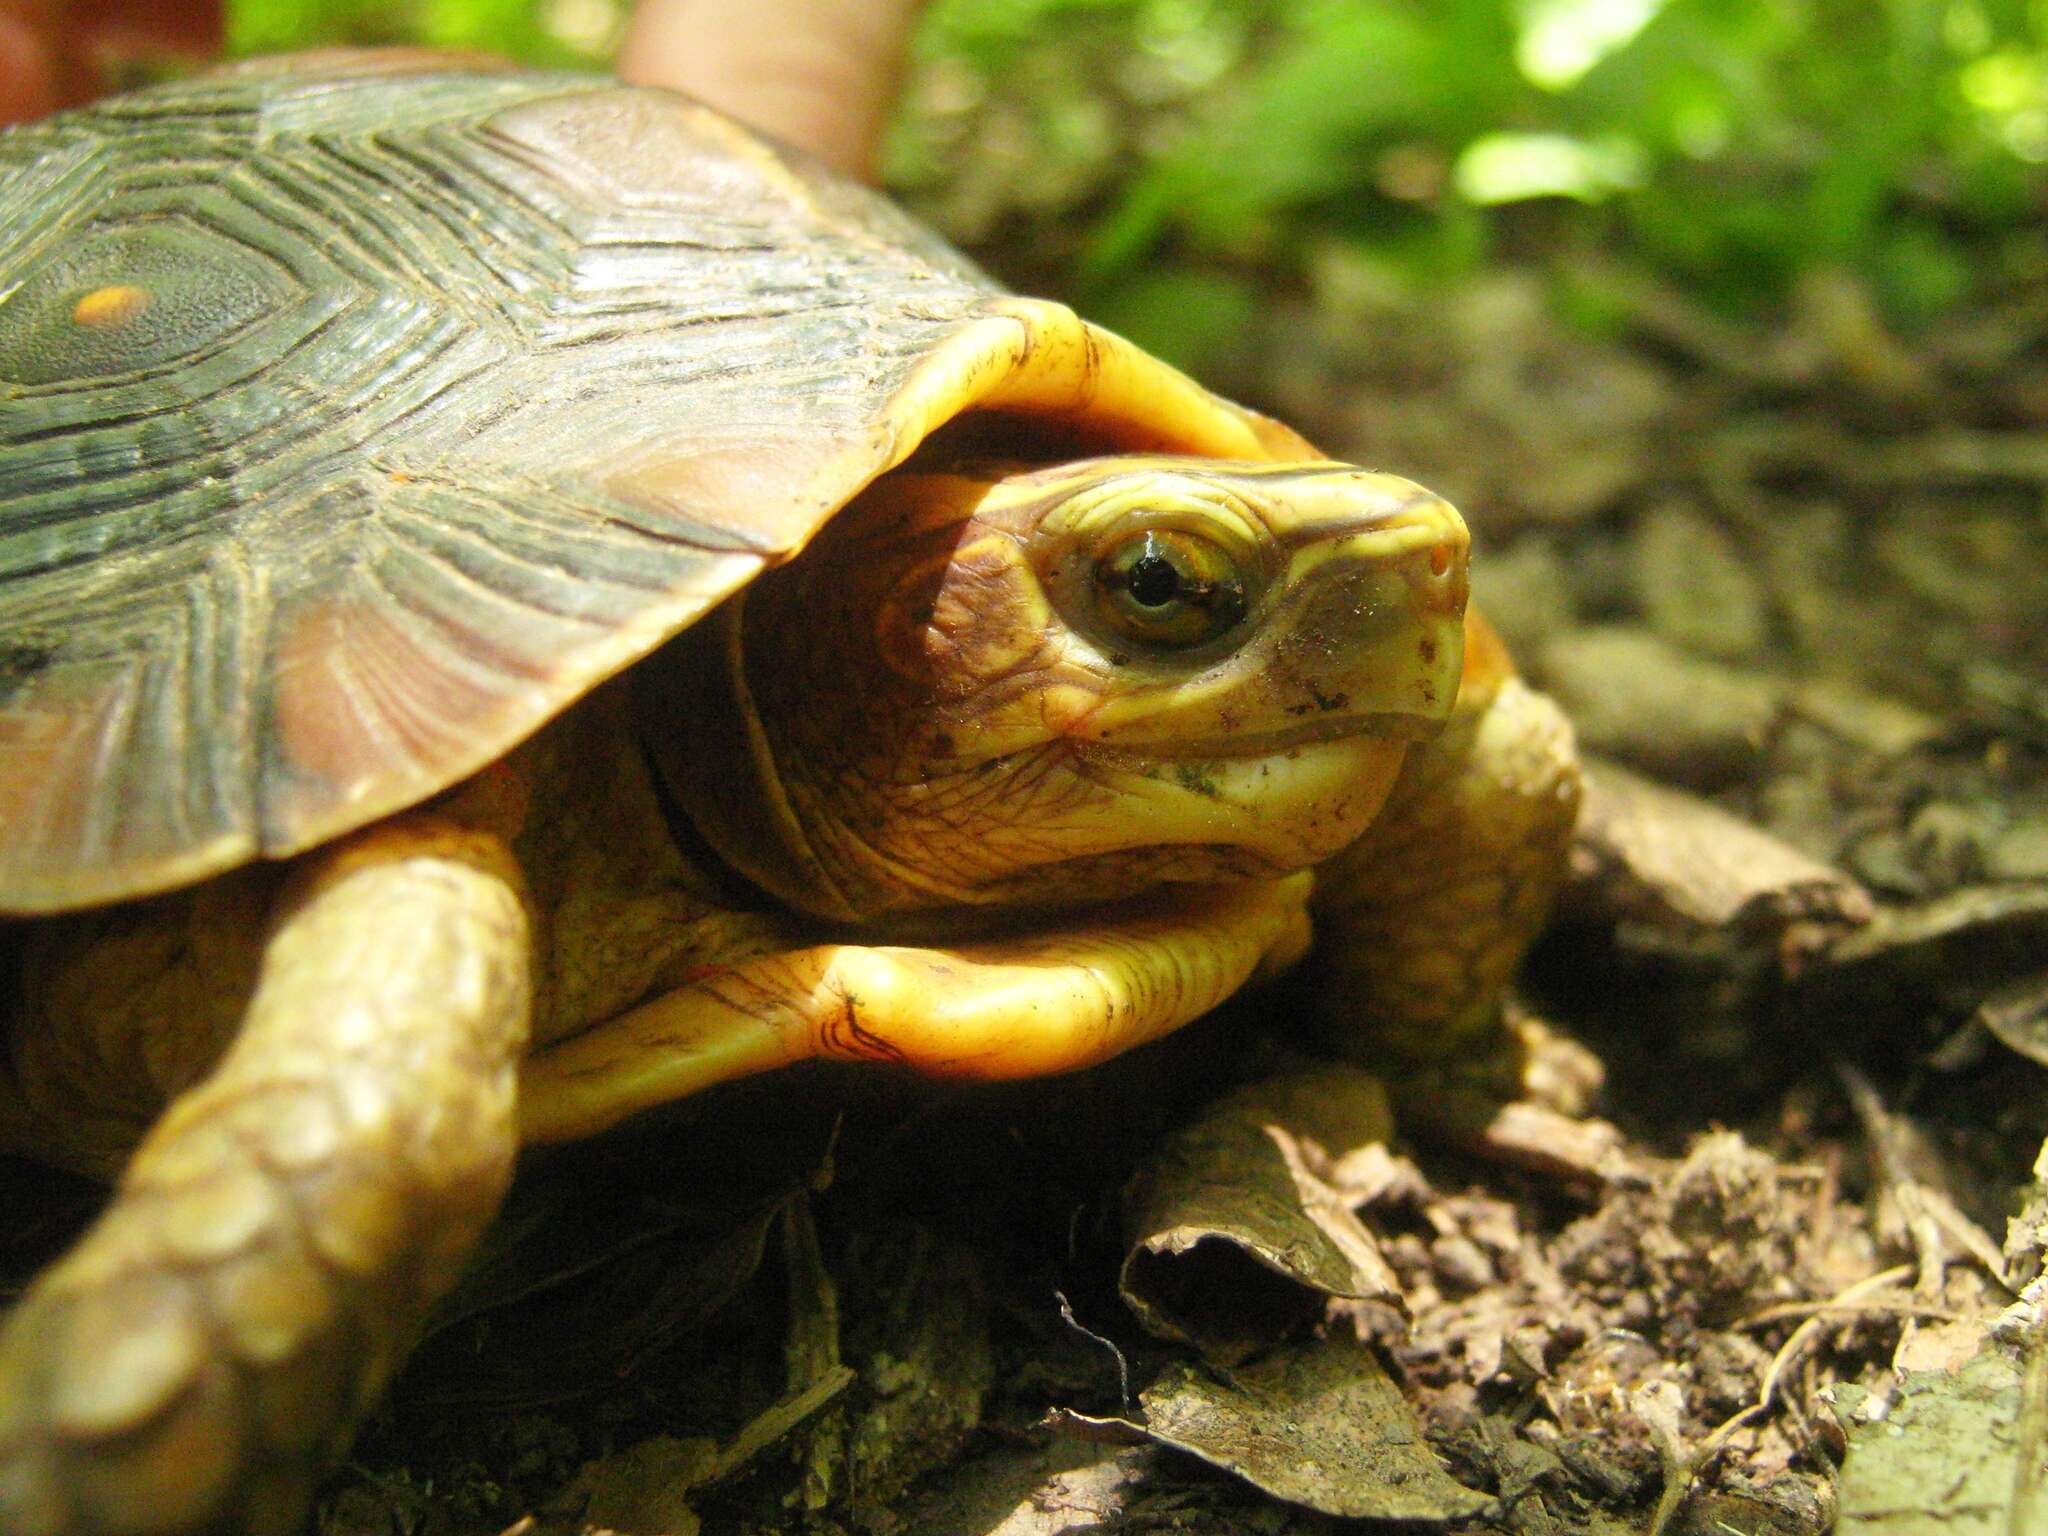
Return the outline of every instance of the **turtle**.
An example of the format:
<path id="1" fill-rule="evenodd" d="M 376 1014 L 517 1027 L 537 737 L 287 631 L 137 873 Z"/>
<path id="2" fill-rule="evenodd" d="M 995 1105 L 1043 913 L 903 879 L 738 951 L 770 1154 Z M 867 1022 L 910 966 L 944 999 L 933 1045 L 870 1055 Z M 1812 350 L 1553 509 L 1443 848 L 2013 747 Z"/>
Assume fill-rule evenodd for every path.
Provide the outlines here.
<path id="1" fill-rule="evenodd" d="M 240 66 L 142 90 L 0 135 L 0 911 L 7 915 L 0 1146 L 115 1182 L 105 1213 L 27 1289 L 0 1331 L 0 1528 L 15 1536 L 288 1531 L 491 1220 L 521 1146 L 593 1135 L 648 1108 L 811 1056 L 989 1079 L 1076 1070 L 1161 1036 L 1258 979 L 1302 963 L 1325 1037 L 1452 1101 L 1445 1061 L 1500 1059 L 1501 991 L 1557 888 L 1579 789 L 1568 727 L 1468 603 L 1469 534 L 1454 508 L 1406 479 L 1340 462 L 1054 302 L 1011 295 L 892 204 L 680 95 L 589 76 L 342 53 Z"/>

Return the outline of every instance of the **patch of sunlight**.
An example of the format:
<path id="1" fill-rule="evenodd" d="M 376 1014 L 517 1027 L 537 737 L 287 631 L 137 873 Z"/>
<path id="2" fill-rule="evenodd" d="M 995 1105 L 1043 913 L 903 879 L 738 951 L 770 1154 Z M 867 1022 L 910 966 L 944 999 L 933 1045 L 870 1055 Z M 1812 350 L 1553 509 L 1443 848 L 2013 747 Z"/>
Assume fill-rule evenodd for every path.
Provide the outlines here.
<path id="1" fill-rule="evenodd" d="M 1673 111 L 1670 125 L 1673 136 L 1681 149 L 1695 159 L 1709 159 L 1726 147 L 1732 132 L 1730 114 L 1724 105 L 1716 101 L 1700 100 L 1684 104 Z"/>
<path id="2" fill-rule="evenodd" d="M 1526 79 L 1553 92 L 1565 90 L 1606 57 L 1627 44 L 1663 9 L 1668 0 L 1523 0 L 1519 8 L 1520 36 L 1517 46 L 1517 62 Z"/>
<path id="3" fill-rule="evenodd" d="M 1641 147 L 1630 140 L 1611 138 L 1595 141 L 1554 134 L 1496 133 L 1479 137 L 1466 146 L 1453 168 L 1452 179 L 1459 193 L 1470 203 L 1488 205 L 1559 196 L 1591 202 L 1644 182 L 1647 159 Z"/>
<path id="4" fill-rule="evenodd" d="M 555 39 L 578 51 L 595 57 L 608 54 L 616 47 L 624 28 L 625 14 L 618 0 L 545 0 L 539 11 L 541 26 Z"/>
<path id="5" fill-rule="evenodd" d="M 2048 162 L 2048 111 L 2030 109 L 2014 113 L 2001 124 L 2000 135 L 2007 147 L 2017 158 L 2034 163 Z"/>
<path id="6" fill-rule="evenodd" d="M 1951 0 L 1943 16 L 1943 37 L 1951 51 L 1960 56 L 1969 57 L 1984 53 L 1991 45 L 1994 36 L 1991 20 L 1978 0 Z"/>
<path id="7" fill-rule="evenodd" d="M 2013 155 L 2030 162 L 2048 161 L 2048 67 L 2040 53 L 2009 47 L 1973 60 L 1956 73 L 1957 87 L 1965 102 L 1985 119 L 1991 131 Z"/>
<path id="8" fill-rule="evenodd" d="M 1958 88 L 1971 106 L 1987 114 L 2002 115 L 2040 104 L 2042 86 L 2038 59 L 2028 50 L 2009 48 L 1978 58 L 1960 70 L 1957 77 Z"/>

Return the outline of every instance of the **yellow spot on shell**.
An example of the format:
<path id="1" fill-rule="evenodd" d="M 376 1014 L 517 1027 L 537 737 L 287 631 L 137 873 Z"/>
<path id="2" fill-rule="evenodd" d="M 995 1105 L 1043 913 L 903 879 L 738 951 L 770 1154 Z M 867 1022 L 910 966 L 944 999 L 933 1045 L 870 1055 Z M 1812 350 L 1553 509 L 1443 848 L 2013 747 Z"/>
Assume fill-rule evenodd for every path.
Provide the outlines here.
<path id="1" fill-rule="evenodd" d="M 151 296 L 147 289 L 131 284 L 118 284 L 98 288 L 80 297 L 73 308 L 72 319 L 79 325 L 98 330 L 111 330 L 120 328 L 139 318 L 150 306 Z"/>

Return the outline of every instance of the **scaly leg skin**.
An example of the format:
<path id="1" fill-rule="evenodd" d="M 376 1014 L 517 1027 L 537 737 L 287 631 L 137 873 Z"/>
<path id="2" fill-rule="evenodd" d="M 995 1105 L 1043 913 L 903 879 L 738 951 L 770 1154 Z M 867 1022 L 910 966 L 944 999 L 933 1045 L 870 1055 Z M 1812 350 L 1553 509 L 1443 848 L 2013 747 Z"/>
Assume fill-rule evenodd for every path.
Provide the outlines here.
<path id="1" fill-rule="evenodd" d="M 542 1143 L 592 1135 L 639 1111 L 733 1079 L 811 1058 L 894 1062 L 932 1075 L 986 1078 L 1034 1076 L 1084 1068 L 1151 1040 L 1199 1017 L 1251 980 L 1295 963 L 1308 943 L 1307 877 L 1174 892 L 1150 908 L 1063 931 L 945 947 L 825 945 L 759 957 L 715 970 L 592 1030 L 538 1052 L 525 1064 L 519 1096 L 523 1140 Z"/>
<path id="2" fill-rule="evenodd" d="M 1581 789 L 1569 726 L 1555 705 L 1517 679 L 1498 639 L 1476 615 L 1468 621 L 1466 663 L 1459 706 L 1441 737 L 1412 751 L 1386 806 L 1364 838 L 1320 869 L 1313 910 L 1317 934 L 1313 986 L 1319 1023 L 1340 1049 L 1386 1074 L 1405 1121 L 1458 1144 L 1483 1147 L 1498 1110 L 1522 1096 L 1529 1076 L 1523 1040 L 1503 1024 L 1501 996 L 1547 916 L 1563 876 Z"/>
<path id="3" fill-rule="evenodd" d="M 520 877 L 502 843 L 422 816 L 387 824 L 313 859 L 288 887 L 241 1030 L 213 1073 L 177 1099 L 135 1153 L 107 1211 L 70 1253 L 39 1278 L 0 1329 L 0 1530 L 11 1536 L 286 1536 L 301 1524 L 311 1489 L 400 1362 L 429 1306 L 447 1289 L 501 1198 L 515 1153 L 514 1073 L 529 1027 L 529 940 Z"/>

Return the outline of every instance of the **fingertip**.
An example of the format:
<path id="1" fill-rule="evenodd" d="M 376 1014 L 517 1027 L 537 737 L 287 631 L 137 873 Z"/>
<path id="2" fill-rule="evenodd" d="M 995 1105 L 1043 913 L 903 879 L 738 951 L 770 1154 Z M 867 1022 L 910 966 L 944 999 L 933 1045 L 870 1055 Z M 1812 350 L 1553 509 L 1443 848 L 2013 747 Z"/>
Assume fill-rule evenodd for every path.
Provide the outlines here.
<path id="1" fill-rule="evenodd" d="M 679 89 L 859 179 L 873 180 L 880 138 L 902 69 L 906 42 L 923 0 L 643 0 L 636 8 L 618 57 L 618 73 L 629 82 Z"/>

